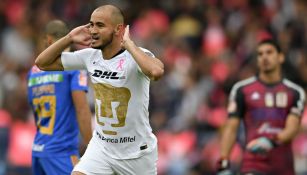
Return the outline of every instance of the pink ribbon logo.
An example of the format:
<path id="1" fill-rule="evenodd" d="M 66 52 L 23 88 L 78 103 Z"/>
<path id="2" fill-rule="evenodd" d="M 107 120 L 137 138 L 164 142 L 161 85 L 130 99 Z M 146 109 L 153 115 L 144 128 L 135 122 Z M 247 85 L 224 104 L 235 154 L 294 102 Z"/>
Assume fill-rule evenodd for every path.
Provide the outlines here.
<path id="1" fill-rule="evenodd" d="M 122 71 L 123 69 L 123 65 L 125 60 L 122 58 L 121 60 L 120 58 L 118 65 L 116 69 Z"/>

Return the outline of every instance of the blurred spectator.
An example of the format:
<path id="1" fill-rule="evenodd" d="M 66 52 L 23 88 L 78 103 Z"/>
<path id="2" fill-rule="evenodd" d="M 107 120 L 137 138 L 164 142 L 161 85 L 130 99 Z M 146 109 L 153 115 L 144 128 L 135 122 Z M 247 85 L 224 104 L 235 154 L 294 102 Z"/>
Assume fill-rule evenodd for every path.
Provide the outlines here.
<path id="1" fill-rule="evenodd" d="M 9 129 L 11 125 L 11 117 L 9 113 L 3 109 L 0 109 L 0 141 L 1 139 L 0 146 L 0 175 L 4 175 L 6 171 L 7 167 L 7 163 L 6 160 L 8 148 L 10 138 L 9 137 Z"/>
<path id="2" fill-rule="evenodd" d="M 25 116 L 24 119 L 19 119 L 14 121 L 11 126 L 10 129 L 9 141 L 8 158 L 8 162 L 9 164 L 7 172 L 8 175 L 20 175 L 18 174 L 30 175 L 32 174 L 31 169 L 31 161 L 32 143 L 34 139 L 34 136 L 36 132 L 36 128 L 33 120 L 27 120 Z"/>

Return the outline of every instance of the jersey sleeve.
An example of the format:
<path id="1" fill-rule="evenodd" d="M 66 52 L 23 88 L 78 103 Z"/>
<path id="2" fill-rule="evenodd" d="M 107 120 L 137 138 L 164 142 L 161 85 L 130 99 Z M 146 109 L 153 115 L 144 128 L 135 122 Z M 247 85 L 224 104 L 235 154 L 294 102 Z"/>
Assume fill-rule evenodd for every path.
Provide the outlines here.
<path id="1" fill-rule="evenodd" d="M 72 91 L 78 91 L 78 90 L 87 92 L 88 90 L 88 80 L 87 76 L 86 71 L 82 70 L 81 71 L 77 70 L 78 71 L 72 71 L 70 72 L 71 78 L 70 87 Z"/>
<path id="2" fill-rule="evenodd" d="M 28 92 L 27 99 L 29 104 L 33 103 L 32 102 L 32 87 L 30 85 L 29 80 L 30 82 L 30 77 L 32 70 L 32 68 L 27 74 L 27 94 Z"/>
<path id="3" fill-rule="evenodd" d="M 244 95 L 242 91 L 242 87 L 238 87 L 235 85 L 232 89 L 229 98 L 228 107 L 227 109 L 229 118 L 230 117 L 234 117 L 243 118 L 244 116 L 245 106 L 244 99 Z"/>
<path id="4" fill-rule="evenodd" d="M 64 70 L 75 70 L 86 69 L 86 66 L 84 61 L 83 58 L 86 57 L 85 53 L 81 51 L 77 51 L 73 52 L 62 52 L 61 56 L 61 60 L 64 68 Z"/>
<path id="5" fill-rule="evenodd" d="M 300 117 L 301 117 L 304 110 L 305 102 L 306 98 L 304 90 L 302 88 L 298 88 L 298 89 L 294 91 L 294 101 L 292 107 L 290 109 L 290 113 L 294 114 Z"/>

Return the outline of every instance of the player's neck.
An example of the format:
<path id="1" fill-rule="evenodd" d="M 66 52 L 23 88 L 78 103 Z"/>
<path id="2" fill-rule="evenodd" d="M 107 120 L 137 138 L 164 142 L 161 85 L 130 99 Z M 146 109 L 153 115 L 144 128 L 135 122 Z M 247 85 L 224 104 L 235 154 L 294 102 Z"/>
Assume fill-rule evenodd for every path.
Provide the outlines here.
<path id="1" fill-rule="evenodd" d="M 111 59 L 119 53 L 122 49 L 121 45 L 119 44 L 115 44 L 114 42 L 112 43 L 103 49 L 102 50 L 103 59 L 107 60 Z"/>
<path id="2" fill-rule="evenodd" d="M 281 81 L 282 77 L 281 73 L 278 71 L 273 71 L 275 72 L 265 73 L 260 73 L 259 75 L 259 79 L 263 82 L 269 84 L 277 83 L 277 82 Z"/>

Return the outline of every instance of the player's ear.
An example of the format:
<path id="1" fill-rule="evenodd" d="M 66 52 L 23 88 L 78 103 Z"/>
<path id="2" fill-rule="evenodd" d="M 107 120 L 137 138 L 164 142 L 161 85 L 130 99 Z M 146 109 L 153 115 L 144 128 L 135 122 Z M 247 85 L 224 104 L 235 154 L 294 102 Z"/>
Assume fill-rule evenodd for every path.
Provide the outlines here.
<path id="1" fill-rule="evenodd" d="M 52 43 L 54 42 L 52 41 L 54 41 L 52 36 L 50 35 L 46 35 L 46 41 L 49 47 Z"/>
<path id="2" fill-rule="evenodd" d="M 120 35 L 120 36 L 124 34 L 125 27 L 124 29 L 124 24 L 117 24 L 116 28 L 115 29 L 115 33 L 116 35 Z"/>
<path id="3" fill-rule="evenodd" d="M 281 64 L 284 63 L 285 59 L 285 55 L 282 53 L 280 53 L 279 56 L 279 60 Z"/>

